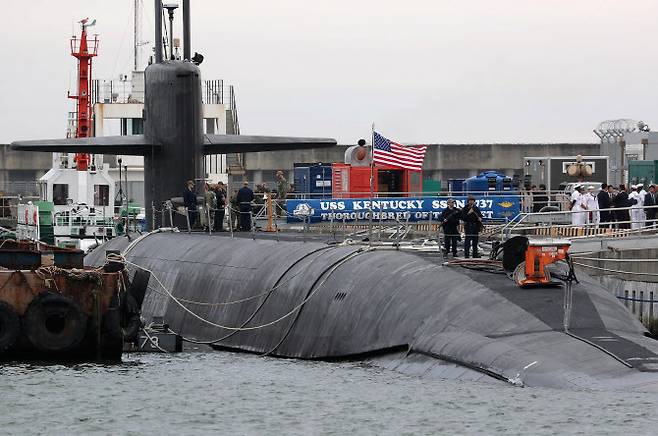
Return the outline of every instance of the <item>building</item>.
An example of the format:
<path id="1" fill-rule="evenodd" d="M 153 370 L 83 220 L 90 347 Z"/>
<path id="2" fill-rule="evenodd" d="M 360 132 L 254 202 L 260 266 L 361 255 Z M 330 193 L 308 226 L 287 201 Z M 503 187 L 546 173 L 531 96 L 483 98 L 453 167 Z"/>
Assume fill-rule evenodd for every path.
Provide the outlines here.
<path id="1" fill-rule="evenodd" d="M 38 185 L 36 181 L 50 169 L 53 161 L 51 153 L 36 153 L 12 150 L 6 145 L 0 145 L 0 191 L 5 195 L 39 195 Z"/>
<path id="2" fill-rule="evenodd" d="M 594 132 L 601 140 L 601 155 L 609 156 L 610 173 L 609 174 L 608 183 L 615 185 L 628 182 L 628 162 L 635 160 L 658 160 L 658 132 L 651 132 L 648 125 L 643 122 L 629 119 L 605 120 L 598 125 Z"/>
<path id="3" fill-rule="evenodd" d="M 508 144 L 429 144 L 423 167 L 423 178 L 442 182 L 444 187 L 449 179 L 458 178 L 467 178 L 476 175 L 485 170 L 494 170 L 511 177 L 516 175 L 522 179 L 524 172 L 525 156 L 557 156 L 598 155 L 602 144 L 596 143 L 562 143 Z M 277 169 L 286 172 L 288 180 L 292 180 L 293 163 L 302 162 L 319 162 L 323 163 L 342 162 L 348 145 L 340 145 L 336 148 L 328 149 L 249 153 L 243 155 L 245 176 L 248 180 L 257 183 L 266 182 L 273 185 Z"/>

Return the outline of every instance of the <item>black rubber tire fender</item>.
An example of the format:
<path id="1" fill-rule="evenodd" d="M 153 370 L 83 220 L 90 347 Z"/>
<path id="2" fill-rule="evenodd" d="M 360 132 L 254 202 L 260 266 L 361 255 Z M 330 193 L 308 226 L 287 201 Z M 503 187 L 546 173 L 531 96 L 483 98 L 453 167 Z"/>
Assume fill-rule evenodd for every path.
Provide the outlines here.
<path id="1" fill-rule="evenodd" d="M 23 321 L 23 329 L 27 338 L 36 349 L 45 352 L 63 352 L 73 349 L 79 345 L 85 337 L 87 326 L 88 317 L 74 300 L 62 295 L 50 292 L 42 292 L 33 299 L 26 311 Z"/>
<path id="2" fill-rule="evenodd" d="M 14 308 L 4 301 L 0 301 L 0 353 L 2 353 L 11 347 L 16 341 L 20 334 L 21 329 L 19 317 Z"/>
<path id="3" fill-rule="evenodd" d="M 137 269 L 134 274 L 129 288 L 129 292 L 135 300 L 139 308 L 141 308 L 147 289 L 151 274 L 149 272 L 142 269 Z"/>

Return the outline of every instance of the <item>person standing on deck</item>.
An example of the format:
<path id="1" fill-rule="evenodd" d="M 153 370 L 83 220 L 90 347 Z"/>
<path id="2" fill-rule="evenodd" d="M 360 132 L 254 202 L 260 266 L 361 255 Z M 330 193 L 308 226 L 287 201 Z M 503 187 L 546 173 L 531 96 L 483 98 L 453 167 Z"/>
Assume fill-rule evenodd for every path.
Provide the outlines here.
<path id="1" fill-rule="evenodd" d="M 204 212 L 201 220 L 203 224 L 205 230 L 212 229 L 213 225 L 214 215 L 214 211 L 216 210 L 217 206 L 216 194 L 211 188 L 209 184 L 205 182 L 204 187 Z"/>
<path id="2" fill-rule="evenodd" d="M 621 229 L 630 229 L 630 216 L 628 208 L 631 204 L 627 190 L 625 185 L 621 184 L 619 187 L 619 191 L 613 200 L 614 207 L 622 210 L 615 211 L 616 218 L 619 223 L 618 226 Z"/>
<path id="3" fill-rule="evenodd" d="M 196 225 L 197 213 L 197 200 L 195 190 L 194 180 L 188 180 L 186 184 L 186 188 L 183 194 L 183 199 L 184 205 L 187 211 L 189 218 L 190 227 L 194 227 Z"/>
<path id="4" fill-rule="evenodd" d="M 251 220 L 252 204 L 254 200 L 254 193 L 249 187 L 248 181 L 243 181 L 243 187 L 238 190 L 236 197 L 236 201 L 239 207 L 240 217 L 240 231 L 251 231 Z"/>
<path id="5" fill-rule="evenodd" d="M 653 207 L 658 205 L 658 200 L 656 190 L 656 185 L 653 184 L 649 186 L 649 192 L 645 195 L 644 204 L 646 217 L 647 221 L 646 222 L 647 226 L 655 226 L 655 219 L 658 213 L 658 209 Z"/>
<path id="6" fill-rule="evenodd" d="M 574 190 L 571 196 L 570 201 L 570 205 L 572 225 L 580 227 L 585 224 L 585 214 L 581 212 L 583 210 L 583 187 L 579 184 L 574 186 Z"/>
<path id="7" fill-rule="evenodd" d="M 453 257 L 457 257 L 457 244 L 459 237 L 458 229 L 460 218 L 460 210 L 455 207 L 455 201 L 452 199 L 447 199 L 447 207 L 442 212 L 439 219 L 444 233 L 444 251 L 447 257 L 448 253 L 452 253 Z"/>
<path id="8" fill-rule="evenodd" d="M 638 186 L 639 195 L 640 197 L 642 206 L 640 210 L 640 220 L 642 224 L 642 227 L 646 225 L 646 213 L 644 207 L 644 203 L 646 196 L 647 192 L 644 188 L 644 186 L 641 182 Z"/>
<path id="9" fill-rule="evenodd" d="M 220 181 L 215 187 L 214 191 L 215 193 L 217 206 L 214 215 L 213 231 L 220 232 L 224 232 L 223 224 L 225 216 L 225 209 L 227 197 L 227 193 L 223 182 Z"/>
<path id="10" fill-rule="evenodd" d="M 592 227 L 599 223 L 600 218 L 599 211 L 599 206 L 597 198 L 594 194 L 594 187 L 590 185 L 587 189 L 587 194 L 585 194 L 585 204 L 587 208 L 587 213 L 586 215 L 587 219 L 587 223 Z"/>
<path id="11" fill-rule="evenodd" d="M 600 190 L 597 195 L 597 200 L 599 209 L 607 209 L 611 208 L 612 201 L 611 196 L 608 191 L 608 184 L 603 183 Z M 600 210 L 599 212 L 601 227 L 605 228 L 609 227 L 609 222 L 613 220 L 611 220 L 611 211 L 604 210 Z"/>
<path id="12" fill-rule="evenodd" d="M 632 191 L 628 196 L 630 204 L 630 211 L 631 229 L 638 229 L 644 226 L 644 221 L 642 218 L 642 210 L 644 199 L 640 193 L 641 188 L 642 190 L 642 185 L 632 185 Z"/>
<path id="13" fill-rule="evenodd" d="M 542 208 L 546 207 L 549 203 L 549 199 L 548 192 L 544 184 L 539 184 L 539 190 L 533 193 L 533 205 L 532 212 L 535 213 L 540 212 Z"/>
<path id="14" fill-rule="evenodd" d="M 465 239 L 464 246 L 464 254 L 465 258 L 469 258 L 472 249 L 473 258 L 477 258 L 480 257 L 478 253 L 479 232 L 483 229 L 482 214 L 478 207 L 475 204 L 475 197 L 469 195 L 466 206 L 461 210 L 461 218 L 464 222 Z"/>

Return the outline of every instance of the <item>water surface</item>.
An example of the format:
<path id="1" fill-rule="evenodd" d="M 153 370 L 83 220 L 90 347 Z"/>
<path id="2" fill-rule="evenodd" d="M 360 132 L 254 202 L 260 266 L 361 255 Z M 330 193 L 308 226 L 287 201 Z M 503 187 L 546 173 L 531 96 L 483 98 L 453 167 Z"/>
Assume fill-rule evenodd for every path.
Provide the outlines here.
<path id="1" fill-rule="evenodd" d="M 357 363 L 334 363 L 276 359 L 244 354 L 193 351 L 174 355 L 136 354 L 125 356 L 122 365 L 37 366 L 24 364 L 7 364 L 0 367 L 0 434 L 16 435 L 33 434 L 193 435 L 214 434 L 248 435 L 291 434 L 309 435 L 390 434 L 657 434 L 658 394 L 569 391 L 538 388 L 520 388 L 497 384 L 440 380 L 406 375 Z"/>

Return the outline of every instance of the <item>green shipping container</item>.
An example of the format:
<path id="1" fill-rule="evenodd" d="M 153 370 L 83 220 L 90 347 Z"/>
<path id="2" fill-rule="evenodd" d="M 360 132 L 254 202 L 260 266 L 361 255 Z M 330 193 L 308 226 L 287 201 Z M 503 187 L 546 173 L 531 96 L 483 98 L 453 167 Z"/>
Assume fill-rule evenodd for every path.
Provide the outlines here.
<path id="1" fill-rule="evenodd" d="M 439 181 L 431 179 L 424 179 L 422 183 L 422 185 L 423 193 L 432 194 L 436 195 L 436 194 L 440 193 L 441 189 L 441 181 Z"/>
<path id="2" fill-rule="evenodd" d="M 53 226 L 53 213 L 54 207 L 53 202 L 43 201 L 36 201 L 35 204 L 39 210 L 39 222 L 40 226 Z"/>
<path id="3" fill-rule="evenodd" d="M 648 160 L 646 161 L 640 160 L 629 161 L 628 167 L 629 171 L 628 179 L 630 184 L 644 183 L 645 185 L 658 182 L 658 160 Z"/>
<path id="4" fill-rule="evenodd" d="M 39 209 L 39 212 L 53 212 L 54 208 L 54 206 L 53 202 L 47 201 L 43 201 L 39 200 L 34 203 Z"/>

